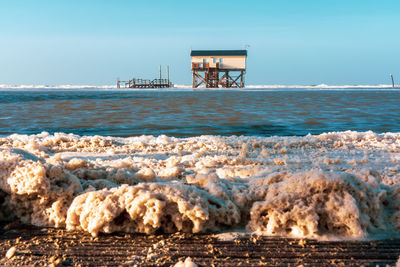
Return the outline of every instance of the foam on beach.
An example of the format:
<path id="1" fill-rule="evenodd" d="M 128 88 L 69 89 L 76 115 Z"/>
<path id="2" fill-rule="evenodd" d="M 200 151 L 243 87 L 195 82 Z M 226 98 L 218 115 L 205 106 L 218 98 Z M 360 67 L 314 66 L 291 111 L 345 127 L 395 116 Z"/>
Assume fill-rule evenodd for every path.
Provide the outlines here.
<path id="1" fill-rule="evenodd" d="M 170 233 L 178 231 L 197 233 L 244 230 L 265 235 L 316 238 L 371 238 L 384 235 L 398 235 L 400 231 L 400 133 L 351 132 L 347 131 L 300 137 L 236 137 L 206 136 L 183 138 L 145 136 L 125 138 L 94 136 L 79 136 L 65 133 L 30 135 L 13 135 L 0 139 L 0 219 L 5 220 L 17 218 L 27 224 L 83 230 L 94 235 L 119 231 L 147 233 L 163 232 Z"/>

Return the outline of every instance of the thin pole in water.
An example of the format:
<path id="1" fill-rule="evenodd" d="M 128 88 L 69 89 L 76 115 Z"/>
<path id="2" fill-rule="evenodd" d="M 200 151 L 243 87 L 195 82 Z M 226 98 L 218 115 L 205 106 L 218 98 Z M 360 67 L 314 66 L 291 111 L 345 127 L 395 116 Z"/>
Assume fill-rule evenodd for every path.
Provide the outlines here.
<path id="1" fill-rule="evenodd" d="M 167 64 L 167 81 L 169 84 L 169 67 Z"/>
<path id="2" fill-rule="evenodd" d="M 392 82 L 392 88 L 396 87 L 394 85 L 394 81 L 393 76 L 394 75 L 390 74 Z"/>

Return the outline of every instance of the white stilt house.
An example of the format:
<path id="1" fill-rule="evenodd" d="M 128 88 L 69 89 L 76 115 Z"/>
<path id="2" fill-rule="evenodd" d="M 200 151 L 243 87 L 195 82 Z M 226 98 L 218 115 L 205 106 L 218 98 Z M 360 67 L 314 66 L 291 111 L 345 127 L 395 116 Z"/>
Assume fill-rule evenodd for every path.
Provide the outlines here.
<path id="1" fill-rule="evenodd" d="M 244 88 L 244 76 L 246 69 L 247 50 L 191 50 L 192 76 L 193 74 L 192 85 L 194 89 L 200 86 L 208 88 Z"/>

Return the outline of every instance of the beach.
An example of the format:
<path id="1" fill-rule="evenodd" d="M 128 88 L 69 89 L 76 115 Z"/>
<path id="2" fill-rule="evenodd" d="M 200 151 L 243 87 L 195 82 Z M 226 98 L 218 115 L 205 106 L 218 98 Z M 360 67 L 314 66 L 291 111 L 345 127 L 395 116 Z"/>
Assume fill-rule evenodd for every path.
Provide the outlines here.
<path id="1" fill-rule="evenodd" d="M 400 0 L 372 1 L 234 1 L 41 1 L 1 1 L 0 14 L 0 266 L 171 266 L 175 267 L 222 266 L 400 266 L 400 34 Z"/>
<path id="2" fill-rule="evenodd" d="M 4 257 L 0 265 L 51 262 L 43 255 L 49 250 L 55 264 L 72 265 L 81 264 L 120 265 L 172 265 L 189 257 L 200 266 L 265 265 L 287 264 L 296 265 L 352 265 L 395 264 L 399 255 L 400 211 L 399 163 L 400 157 L 400 135 L 395 114 L 399 112 L 396 101 L 399 96 L 396 91 L 372 89 L 313 91 L 303 89 L 267 91 L 262 89 L 246 91 L 143 91 L 100 90 L 96 91 L 63 89 L 55 92 L 40 91 L 35 94 L 26 95 L 24 90 L 10 92 L 0 105 L 4 107 L 19 106 L 38 111 L 35 115 L 17 116 L 18 112 L 9 111 L 4 117 L 13 116 L 14 124 L 0 124 L 0 188 L 2 231 L 2 253 Z M 63 107 L 51 114 L 40 113 L 44 105 Z M 70 124 L 78 125 L 82 121 L 81 113 L 88 122 L 70 134 Z M 170 104 L 178 98 L 185 105 L 177 106 Z M 313 107 L 315 99 L 320 99 L 319 108 Z M 54 128 L 46 126 L 54 120 Z M 236 114 L 228 112 L 235 106 Z M 244 127 L 256 124 L 263 127 Z M 329 131 L 330 127 L 343 131 Z M 138 114 L 144 106 L 146 112 Z M 198 101 L 189 102 L 196 96 Z M 169 103 L 164 108 L 160 103 Z"/>
<path id="3" fill-rule="evenodd" d="M 395 266 L 400 252 L 400 239 L 393 239 L 362 241 L 319 241 L 307 239 L 296 239 L 277 237 L 249 236 L 240 233 L 203 235 L 197 235 L 177 233 L 165 235 L 160 234 L 152 235 L 115 233 L 110 235 L 101 235 L 95 238 L 87 234 L 81 232 L 50 228 L 38 228 L 15 224 L 13 225 L 2 225 L 0 253 L 5 254 L 11 248 L 16 248 L 12 258 L 2 258 L 0 262 L 1 266 L 17 265 L 44 266 L 138 266 L 173 266 L 179 262 L 191 262 L 201 266 L 327 266 Z"/>

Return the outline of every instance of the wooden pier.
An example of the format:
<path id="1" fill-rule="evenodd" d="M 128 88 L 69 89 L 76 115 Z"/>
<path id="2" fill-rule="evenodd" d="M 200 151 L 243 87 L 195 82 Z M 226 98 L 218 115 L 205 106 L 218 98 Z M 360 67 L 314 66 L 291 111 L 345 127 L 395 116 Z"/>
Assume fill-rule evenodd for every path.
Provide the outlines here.
<path id="1" fill-rule="evenodd" d="M 170 81 L 169 79 L 156 79 L 152 80 L 142 79 L 138 79 L 132 78 L 131 80 L 125 81 L 117 81 L 117 88 L 168 88 L 173 87 L 173 85 Z"/>
<path id="2" fill-rule="evenodd" d="M 169 68 L 167 65 L 167 79 L 163 79 L 162 76 L 161 69 L 161 65 L 160 67 L 159 74 L 159 78 L 153 79 L 154 80 L 147 79 L 133 78 L 129 80 L 125 81 L 121 81 L 117 78 L 117 88 L 169 88 L 173 87 L 173 85 L 170 80 L 169 77 Z"/>

